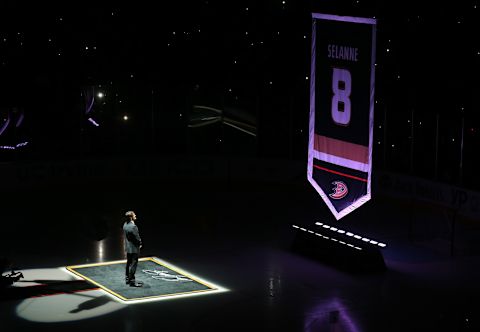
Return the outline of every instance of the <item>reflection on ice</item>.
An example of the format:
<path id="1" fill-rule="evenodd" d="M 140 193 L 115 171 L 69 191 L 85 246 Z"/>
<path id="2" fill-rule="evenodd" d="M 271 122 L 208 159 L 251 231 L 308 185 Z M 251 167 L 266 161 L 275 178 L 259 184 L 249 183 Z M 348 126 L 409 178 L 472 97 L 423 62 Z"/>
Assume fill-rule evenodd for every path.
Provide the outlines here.
<path id="1" fill-rule="evenodd" d="M 307 314 L 304 327 L 304 332 L 329 332 L 333 331 L 338 332 L 362 332 L 358 326 L 358 325 L 350 315 L 346 307 L 336 298 L 321 304 L 314 308 L 311 312 Z"/>

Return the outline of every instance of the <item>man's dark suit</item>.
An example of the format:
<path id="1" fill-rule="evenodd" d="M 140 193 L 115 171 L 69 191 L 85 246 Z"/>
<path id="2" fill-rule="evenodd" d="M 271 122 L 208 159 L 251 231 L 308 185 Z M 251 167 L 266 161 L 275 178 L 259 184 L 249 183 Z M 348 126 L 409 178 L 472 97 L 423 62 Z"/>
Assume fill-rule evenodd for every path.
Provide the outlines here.
<path id="1" fill-rule="evenodd" d="M 138 228 L 133 221 L 129 221 L 124 223 L 123 227 L 125 240 L 125 250 L 127 254 L 126 275 L 126 283 L 135 283 L 135 274 L 138 262 L 138 258 L 140 251 L 140 246 L 142 245 L 142 241 L 139 234 Z"/>

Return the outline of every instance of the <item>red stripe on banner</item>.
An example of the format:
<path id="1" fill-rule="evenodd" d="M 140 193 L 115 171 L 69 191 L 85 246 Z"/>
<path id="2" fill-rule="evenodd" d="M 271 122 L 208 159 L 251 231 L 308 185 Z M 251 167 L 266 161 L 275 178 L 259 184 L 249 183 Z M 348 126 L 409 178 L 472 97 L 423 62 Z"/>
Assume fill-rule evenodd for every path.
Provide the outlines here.
<path id="1" fill-rule="evenodd" d="M 314 149 L 320 152 L 355 161 L 367 164 L 369 163 L 369 150 L 368 146 L 361 145 L 347 142 L 335 139 L 320 135 L 315 134 L 314 141 Z"/>
<path id="2" fill-rule="evenodd" d="M 343 173 L 329 169 L 316 165 L 314 165 L 312 166 L 318 169 L 332 173 L 339 175 L 357 180 L 364 182 L 366 182 L 369 180 L 358 177 L 344 173 Z"/>

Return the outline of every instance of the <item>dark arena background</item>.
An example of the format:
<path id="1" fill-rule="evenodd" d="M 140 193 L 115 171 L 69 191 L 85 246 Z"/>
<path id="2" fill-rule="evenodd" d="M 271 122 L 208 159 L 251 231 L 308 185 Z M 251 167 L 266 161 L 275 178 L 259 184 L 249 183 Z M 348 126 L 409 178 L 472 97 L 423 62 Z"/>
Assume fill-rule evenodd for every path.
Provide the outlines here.
<path id="1" fill-rule="evenodd" d="M 387 2 L 362 0 L 340 1 L 204 1 L 110 4 L 91 2 L 56 4 L 3 1 L 0 7 L 0 263 L 0 330 L 5 331 L 334 331 L 480 331 L 480 315 L 480 158 L 479 73 L 480 55 L 480 1 L 471 0 L 445 4 L 422 4 L 417 1 Z M 338 221 L 307 179 L 313 13 L 364 18 L 376 21 L 375 88 L 371 166 L 371 199 Z M 136 275 L 144 287 L 132 288 L 124 284 L 125 255 L 122 225 L 127 210 L 134 210 L 143 244 Z"/>

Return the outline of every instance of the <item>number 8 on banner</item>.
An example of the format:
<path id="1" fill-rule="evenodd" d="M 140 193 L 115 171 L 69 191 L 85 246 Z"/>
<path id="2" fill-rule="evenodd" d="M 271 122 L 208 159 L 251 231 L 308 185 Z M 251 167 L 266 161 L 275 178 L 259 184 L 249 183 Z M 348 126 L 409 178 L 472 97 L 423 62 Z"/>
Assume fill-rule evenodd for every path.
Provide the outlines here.
<path id="1" fill-rule="evenodd" d="M 345 126 L 349 124 L 351 115 L 351 104 L 350 100 L 351 88 L 351 75 L 349 71 L 345 69 L 333 68 L 332 87 L 333 93 L 331 109 L 331 113 L 333 121 L 337 124 Z"/>

